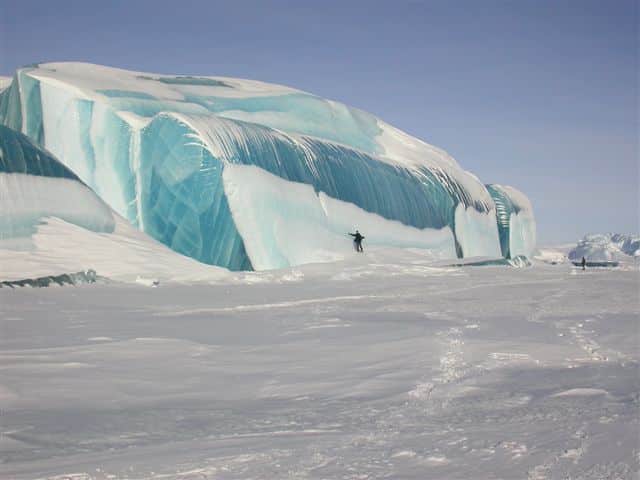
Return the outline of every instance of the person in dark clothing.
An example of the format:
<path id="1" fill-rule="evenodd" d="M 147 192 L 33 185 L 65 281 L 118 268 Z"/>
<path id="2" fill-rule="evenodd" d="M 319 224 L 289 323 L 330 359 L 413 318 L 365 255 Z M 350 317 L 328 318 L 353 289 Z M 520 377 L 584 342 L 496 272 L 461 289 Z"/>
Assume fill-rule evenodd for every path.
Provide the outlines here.
<path id="1" fill-rule="evenodd" d="M 584 256 L 583 256 L 581 260 L 582 271 L 583 270 L 585 270 L 586 264 L 586 260 Z"/>
<path id="2" fill-rule="evenodd" d="M 354 237 L 354 246 L 355 250 L 359 252 L 363 252 L 362 243 L 362 241 L 365 237 L 362 235 L 360 233 L 357 229 L 355 233 L 349 233 L 350 236 Z"/>

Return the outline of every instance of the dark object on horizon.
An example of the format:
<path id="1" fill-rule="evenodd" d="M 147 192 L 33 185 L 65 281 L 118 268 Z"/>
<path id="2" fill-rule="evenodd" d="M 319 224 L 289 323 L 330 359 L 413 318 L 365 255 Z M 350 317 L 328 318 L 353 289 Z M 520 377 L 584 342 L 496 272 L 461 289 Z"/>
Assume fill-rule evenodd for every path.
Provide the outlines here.
<path id="1" fill-rule="evenodd" d="M 617 261 L 586 261 L 585 266 L 590 267 L 617 267 L 619 266 L 619 262 Z M 573 261 L 571 262 L 574 266 L 578 267 L 582 267 L 582 262 L 580 261 Z"/>
<path id="2" fill-rule="evenodd" d="M 102 281 L 106 280 L 102 277 L 99 277 L 93 269 L 75 273 L 55 275 L 29 279 L 14 280 L 0 281 L 0 288 L 7 287 L 11 288 L 22 287 L 30 287 L 39 288 L 48 287 L 54 285 L 62 286 L 67 285 L 92 284 L 97 282 L 98 280 Z"/>
<path id="3" fill-rule="evenodd" d="M 354 247 L 357 252 L 363 252 L 362 241 L 365 237 L 364 236 L 360 234 L 358 230 L 357 229 L 355 233 L 349 233 L 349 235 L 354 237 Z"/>
<path id="4" fill-rule="evenodd" d="M 586 260 L 584 256 L 583 256 L 581 260 L 582 270 L 585 270 L 586 262 Z"/>

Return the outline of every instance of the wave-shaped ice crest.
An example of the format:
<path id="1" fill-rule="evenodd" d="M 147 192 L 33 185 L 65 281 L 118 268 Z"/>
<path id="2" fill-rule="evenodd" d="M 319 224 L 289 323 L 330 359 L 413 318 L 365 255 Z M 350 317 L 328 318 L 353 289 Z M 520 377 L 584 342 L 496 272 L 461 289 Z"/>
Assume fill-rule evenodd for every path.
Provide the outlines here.
<path id="1" fill-rule="evenodd" d="M 252 268 L 252 259 L 245 247 L 248 235 L 233 217 L 223 183 L 223 172 L 228 165 L 253 165 L 288 182 L 303 183 L 337 201 L 347 202 L 381 220 L 399 222 L 412 229 L 450 230 L 452 238 L 448 249 L 458 256 L 499 256 L 503 231 L 496 222 L 494 200 L 486 187 L 443 151 L 410 136 L 367 113 L 295 89 L 253 81 L 228 78 L 156 75 L 77 63 L 52 63 L 18 69 L 9 88 L 0 93 L 0 122 L 20 130 L 58 157 L 117 212 L 141 229 L 181 253 L 205 262 L 235 269 Z M 532 214 L 521 218 L 516 211 L 510 230 L 514 236 L 508 253 L 531 251 Z M 311 261 L 299 252 L 293 262 Z M 521 239 L 517 232 L 527 232 Z"/>

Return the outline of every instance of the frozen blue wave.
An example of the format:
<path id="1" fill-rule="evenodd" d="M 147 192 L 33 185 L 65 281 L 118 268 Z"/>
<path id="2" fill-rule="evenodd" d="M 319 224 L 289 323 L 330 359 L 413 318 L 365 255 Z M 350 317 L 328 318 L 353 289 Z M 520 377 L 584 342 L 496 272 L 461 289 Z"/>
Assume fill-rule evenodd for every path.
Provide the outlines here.
<path id="1" fill-rule="evenodd" d="M 458 236 L 478 236 L 477 248 L 470 248 L 471 253 L 491 255 L 498 248 L 507 259 L 511 253 L 510 214 L 516 211 L 509 199 L 460 168 L 446 154 L 384 124 L 370 114 L 293 89 L 237 79 L 141 74 L 82 64 L 48 64 L 17 70 L 11 86 L 0 94 L 0 123 L 22 132 L 55 155 L 113 208 L 140 229 L 179 252 L 207 263 L 238 270 L 253 268 L 232 214 L 221 177 L 226 164 L 254 165 L 287 181 L 311 185 L 316 192 L 352 204 L 369 213 L 418 229 L 450 229 L 458 257 L 464 257 L 475 240 Z M 484 219 L 475 225 L 480 217 L 493 215 L 497 212 L 495 240 Z"/>

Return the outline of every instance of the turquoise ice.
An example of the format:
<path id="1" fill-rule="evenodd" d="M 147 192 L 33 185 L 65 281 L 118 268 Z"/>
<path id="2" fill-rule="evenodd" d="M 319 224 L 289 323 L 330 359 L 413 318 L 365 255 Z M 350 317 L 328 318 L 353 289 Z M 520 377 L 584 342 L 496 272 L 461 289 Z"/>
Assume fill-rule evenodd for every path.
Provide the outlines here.
<path id="1" fill-rule="evenodd" d="M 512 187 L 494 184 L 486 186 L 493 199 L 496 206 L 496 213 L 500 242 L 501 252 L 505 258 L 510 259 L 519 256 L 530 256 L 531 252 L 535 246 L 535 222 L 531 204 L 524 194 Z"/>
<path id="2" fill-rule="evenodd" d="M 9 88 L 0 93 L 0 122 L 18 130 L 52 152 L 121 216 L 176 251 L 204 262 L 236 270 L 280 267 L 347 254 L 349 242 L 336 237 L 360 226 L 348 221 L 354 218 L 366 226 L 369 244 L 430 249 L 435 256 L 508 256 L 513 247 L 505 248 L 504 219 L 497 218 L 495 198 L 483 184 L 443 151 L 407 135 L 370 114 L 292 88 L 233 78 L 154 75 L 79 63 L 55 63 L 18 69 Z M 308 214 L 307 224 L 300 215 L 297 226 L 307 235 L 297 240 L 281 211 L 295 213 L 300 198 L 276 193 L 276 189 L 302 192 Z M 514 237 L 519 254 L 529 255 L 536 239 Z M 233 175 L 224 172 L 234 166 L 254 166 L 272 176 L 235 168 Z M 247 214 L 246 209 L 263 210 L 264 217 Z M 229 177 L 233 176 L 235 195 L 230 197 Z M 248 176 L 245 183 L 238 178 L 239 171 Z M 326 240 L 306 243 L 308 237 Z M 296 184 L 308 186 L 297 191 Z M 522 220 L 515 216 L 509 222 Z"/>
<path id="3" fill-rule="evenodd" d="M 43 219 L 53 216 L 95 232 L 112 232 L 114 228 L 114 218 L 108 206 L 103 202 L 68 168 L 63 165 L 48 152 L 42 149 L 26 136 L 0 124 L 0 241 L 21 238 L 28 238 L 35 232 L 38 225 Z"/>

